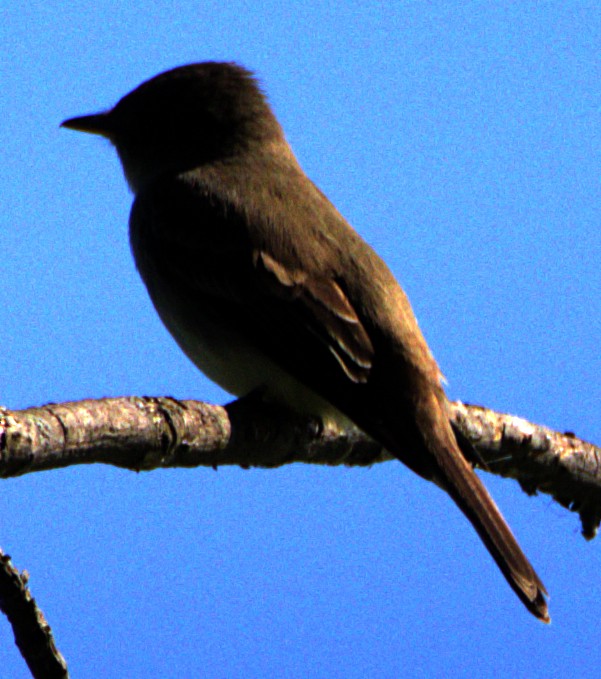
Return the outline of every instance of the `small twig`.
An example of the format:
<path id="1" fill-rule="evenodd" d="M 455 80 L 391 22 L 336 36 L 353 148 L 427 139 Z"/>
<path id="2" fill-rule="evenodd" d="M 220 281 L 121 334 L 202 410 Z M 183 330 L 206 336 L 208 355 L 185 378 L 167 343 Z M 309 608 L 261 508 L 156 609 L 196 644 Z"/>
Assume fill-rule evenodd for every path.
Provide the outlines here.
<path id="1" fill-rule="evenodd" d="M 51 629 L 28 589 L 26 575 L 18 572 L 12 564 L 10 558 L 0 550 L 0 609 L 7 617 L 12 627 L 16 644 L 35 679 L 67 679 L 69 675 L 65 660 L 55 645 Z"/>

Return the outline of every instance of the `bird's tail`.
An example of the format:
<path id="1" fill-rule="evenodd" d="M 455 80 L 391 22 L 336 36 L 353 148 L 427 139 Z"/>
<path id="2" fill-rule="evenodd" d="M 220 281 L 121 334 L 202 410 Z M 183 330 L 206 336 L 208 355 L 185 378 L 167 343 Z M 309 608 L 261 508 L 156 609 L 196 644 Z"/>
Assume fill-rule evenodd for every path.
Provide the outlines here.
<path id="1" fill-rule="evenodd" d="M 443 416 L 422 431 L 428 431 L 426 445 L 435 458 L 439 472 L 435 480 L 443 487 L 470 521 L 506 579 L 528 610 L 543 622 L 550 622 L 546 600 L 547 592 L 543 583 L 534 570 L 490 495 L 460 450 L 450 425 L 447 417 Z M 439 401 L 438 407 L 432 410 L 442 409 Z M 437 397 L 432 393 L 433 400 Z"/>

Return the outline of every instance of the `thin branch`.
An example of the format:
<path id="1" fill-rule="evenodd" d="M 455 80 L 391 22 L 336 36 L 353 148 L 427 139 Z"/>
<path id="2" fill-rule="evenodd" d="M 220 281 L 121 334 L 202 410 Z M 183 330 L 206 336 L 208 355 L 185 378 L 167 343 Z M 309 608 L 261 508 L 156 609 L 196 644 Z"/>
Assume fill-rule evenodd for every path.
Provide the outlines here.
<path id="1" fill-rule="evenodd" d="M 33 677 L 37 679 L 68 679 L 67 664 L 55 645 L 51 629 L 28 589 L 26 575 L 18 572 L 12 564 L 10 558 L 0 550 L 0 609 L 7 617 L 13 629 L 16 644 L 27 664 Z"/>
<path id="2" fill-rule="evenodd" d="M 341 433 L 324 427 L 314 420 L 260 404 L 256 399 L 239 400 L 225 407 L 170 398 L 124 397 L 56 404 L 19 411 L 0 410 L 0 477 L 9 477 L 76 464 L 104 463 L 139 471 L 165 467 L 183 467 L 236 465 L 243 467 L 275 467 L 296 462 L 327 465 L 365 466 L 393 459 L 380 446 L 357 430 Z M 601 450 L 569 433 L 561 434 L 510 415 L 500 414 L 481 407 L 455 403 L 453 423 L 460 436 L 474 446 L 470 461 L 490 472 L 516 479 L 528 494 L 544 492 L 580 516 L 584 537 L 593 538 L 601 520 Z"/>

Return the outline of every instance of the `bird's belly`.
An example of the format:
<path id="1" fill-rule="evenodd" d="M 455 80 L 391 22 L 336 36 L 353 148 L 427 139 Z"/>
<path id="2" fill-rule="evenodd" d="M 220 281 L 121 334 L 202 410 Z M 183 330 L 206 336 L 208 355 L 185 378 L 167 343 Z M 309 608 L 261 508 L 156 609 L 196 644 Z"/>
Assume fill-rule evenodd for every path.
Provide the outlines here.
<path id="1" fill-rule="evenodd" d="M 241 397 L 259 389 L 263 391 L 266 400 L 284 405 L 298 412 L 318 416 L 327 423 L 340 429 L 347 429 L 354 426 L 349 419 L 323 398 L 300 382 L 250 343 L 214 322 L 212 318 L 204 315 L 196 309 L 194 314 L 180 308 L 179 300 L 162 295 L 150 295 L 164 324 L 187 356 L 207 377 L 231 394 Z"/>

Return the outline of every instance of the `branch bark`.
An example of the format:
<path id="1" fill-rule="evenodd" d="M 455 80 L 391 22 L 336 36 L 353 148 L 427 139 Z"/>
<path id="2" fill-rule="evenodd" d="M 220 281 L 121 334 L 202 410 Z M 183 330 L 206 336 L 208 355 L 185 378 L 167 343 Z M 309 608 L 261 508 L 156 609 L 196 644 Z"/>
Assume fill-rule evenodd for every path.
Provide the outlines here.
<path id="1" fill-rule="evenodd" d="M 225 407 L 161 397 L 122 397 L 57 404 L 17 411 L 0 408 L 0 476 L 5 478 L 77 464 L 105 463 L 137 471 L 147 471 L 162 467 L 231 466 L 271 468 L 296 462 L 327 465 L 367 466 L 393 459 L 386 451 L 358 430 L 340 432 L 322 427 L 317 421 L 266 405 L 253 398 L 236 401 Z M 473 464 L 490 472 L 517 480 L 524 491 L 531 495 L 542 492 L 552 496 L 561 505 L 579 514 L 584 536 L 589 539 L 595 536 L 601 519 L 601 449 L 568 433 L 562 434 L 513 416 L 457 402 L 453 406 L 453 424 L 460 436 L 470 442 L 473 451 L 466 450 Z"/>

